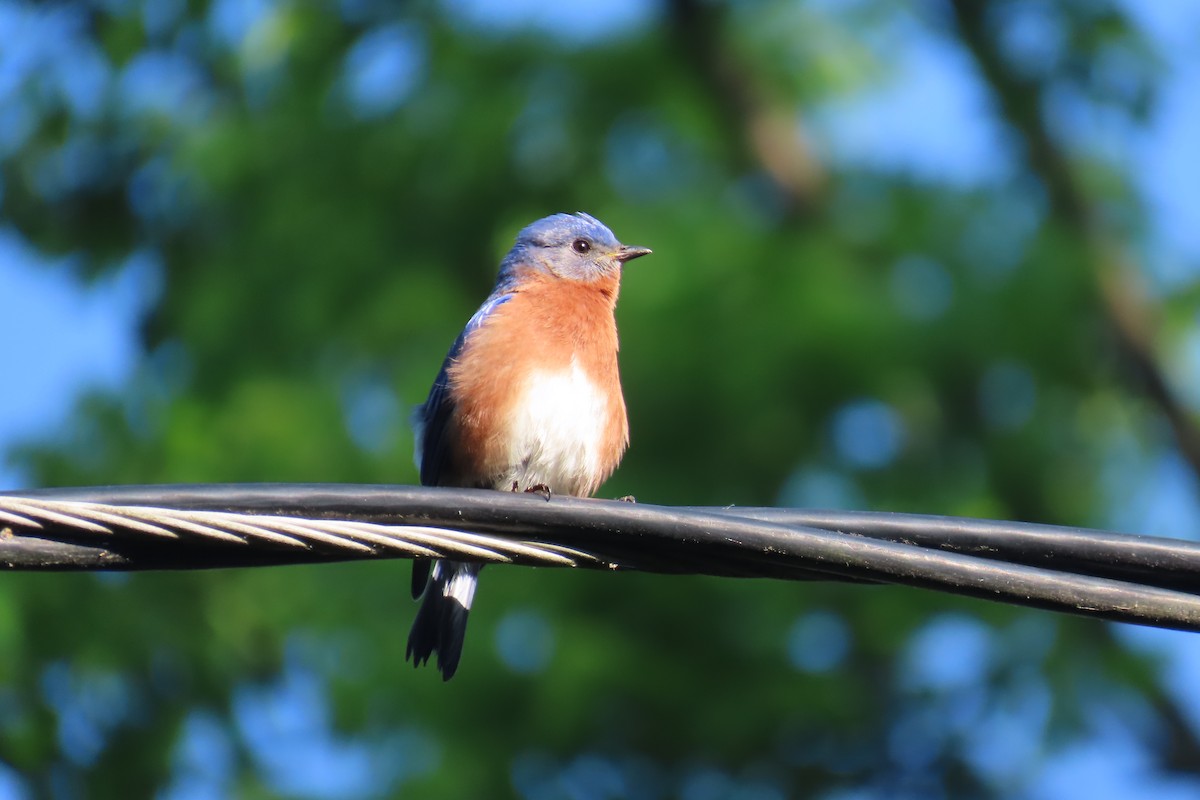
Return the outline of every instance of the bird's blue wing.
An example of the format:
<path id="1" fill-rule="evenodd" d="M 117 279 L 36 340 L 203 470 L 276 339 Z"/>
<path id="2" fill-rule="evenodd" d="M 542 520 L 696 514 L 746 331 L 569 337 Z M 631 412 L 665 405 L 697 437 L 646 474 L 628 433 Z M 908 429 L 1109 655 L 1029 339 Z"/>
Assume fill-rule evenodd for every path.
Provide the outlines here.
<path id="1" fill-rule="evenodd" d="M 460 355 L 470 334 L 484 325 L 489 316 L 501 305 L 512 297 L 512 292 L 498 288 L 473 315 L 451 347 L 432 386 L 425 403 L 417 407 L 412 414 L 412 424 L 414 431 L 415 459 L 422 485 L 433 486 L 440 485 L 448 455 L 445 436 L 455 405 L 449 389 L 448 368 Z M 411 582 L 412 596 L 417 599 L 424 593 L 430 576 L 431 560 L 414 558 Z M 431 648 L 427 642 L 422 651 L 427 659 Z M 410 649 L 414 646 L 410 639 Z"/>
<path id="2" fill-rule="evenodd" d="M 492 294 L 471 318 L 452 346 L 444 361 L 425 403 L 415 409 L 412 417 L 415 445 L 415 458 L 420 474 L 421 485 L 433 486 L 440 485 L 447 454 L 445 448 L 445 432 L 454 410 L 454 401 L 449 392 L 448 368 L 460 354 L 469 335 L 483 325 L 494 311 L 513 296 L 511 290 Z"/>

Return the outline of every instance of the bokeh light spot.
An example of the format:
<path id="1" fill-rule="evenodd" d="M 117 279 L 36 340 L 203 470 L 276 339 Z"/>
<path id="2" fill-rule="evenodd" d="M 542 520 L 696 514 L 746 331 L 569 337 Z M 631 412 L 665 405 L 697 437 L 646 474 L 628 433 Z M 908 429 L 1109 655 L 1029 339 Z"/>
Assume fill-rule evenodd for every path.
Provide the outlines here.
<path id="1" fill-rule="evenodd" d="M 979 401 L 982 414 L 989 425 L 996 429 L 1011 430 L 1021 427 L 1030 419 L 1036 406 L 1037 392 L 1033 376 L 1023 364 L 1010 361 L 1001 361 L 988 368 L 981 379 L 979 389 Z"/>
<path id="2" fill-rule="evenodd" d="M 825 610 L 814 610 L 803 615 L 794 623 L 787 636 L 787 657 L 792 666 L 798 670 L 810 673 L 823 673 L 834 669 L 842 664 L 851 650 L 851 634 L 841 615 Z"/>
<path id="3" fill-rule="evenodd" d="M 891 273 L 891 291 L 898 310 L 907 317 L 918 320 L 930 320 L 941 316 L 949 307 L 953 299 L 954 289 L 950 274 L 942 265 L 927 257 L 910 255 L 899 259 L 893 266 Z"/>
<path id="4" fill-rule="evenodd" d="M 542 614 L 529 610 L 510 611 L 497 625 L 495 633 L 495 648 L 502 662 L 512 671 L 519 674 L 534 674 L 542 672 L 548 664 L 554 652 L 555 636 L 550 624 Z"/>
<path id="5" fill-rule="evenodd" d="M 866 469 L 876 469 L 886 466 L 896 458 L 904 442 L 905 430 L 899 415 L 886 403 L 872 399 L 863 399 L 846 404 L 835 413 L 831 423 L 831 430 L 834 447 L 839 457 L 851 466 Z"/>

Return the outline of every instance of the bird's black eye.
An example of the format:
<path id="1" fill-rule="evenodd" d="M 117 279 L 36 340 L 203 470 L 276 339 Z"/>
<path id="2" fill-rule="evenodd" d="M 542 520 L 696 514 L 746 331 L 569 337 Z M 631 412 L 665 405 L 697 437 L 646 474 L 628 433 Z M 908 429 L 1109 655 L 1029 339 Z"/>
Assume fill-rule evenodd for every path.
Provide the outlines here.
<path id="1" fill-rule="evenodd" d="M 580 254 L 585 254 L 589 252 L 591 248 L 591 243 L 584 239 L 577 239 L 571 244 L 574 251 Z"/>

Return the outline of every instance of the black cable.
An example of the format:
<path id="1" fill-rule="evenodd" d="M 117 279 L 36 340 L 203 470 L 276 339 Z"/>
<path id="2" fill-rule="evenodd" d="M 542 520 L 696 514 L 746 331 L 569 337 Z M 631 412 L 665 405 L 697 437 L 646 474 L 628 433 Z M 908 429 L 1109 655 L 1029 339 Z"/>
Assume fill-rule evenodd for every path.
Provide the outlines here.
<path id="1" fill-rule="evenodd" d="M 899 513 L 736 507 L 719 511 L 753 519 L 850 532 L 865 536 L 974 555 L 978 557 L 1116 579 L 1191 592 L 1200 591 L 1200 543 L 1176 539 L 1113 533 L 1091 529 L 989 520 Z"/>
<path id="2" fill-rule="evenodd" d="M 354 542 L 355 534 L 335 531 L 318 539 L 289 542 L 285 522 L 356 520 L 380 526 L 415 525 L 501 538 L 534 549 L 495 557 L 485 548 L 470 558 L 540 564 L 563 548 L 578 554 L 574 566 L 751 577 L 826 578 L 898 583 L 1100 618 L 1200 631 L 1200 596 L 1163 587 L 1194 587 L 1200 571 L 1200 549 L 1192 543 L 1049 526 L 898 514 L 799 511 L 753 508 L 677 508 L 606 501 L 430 487 L 260 484 L 56 489 L 0 494 L 0 513 L 5 497 L 53 503 L 80 502 L 204 512 L 213 532 L 225 525 L 223 539 L 184 530 L 174 538 L 146 534 L 110 525 L 110 535 L 80 529 L 60 520 L 39 518 L 40 530 L 0 521 L 0 562 L 19 569 L 170 569 L 310 562 L 397 555 Z M 216 513 L 260 515 L 248 535 L 238 538 L 238 522 L 222 521 Z M 435 538 L 433 549 L 453 545 Z M 398 542 L 410 529 L 395 528 Z"/>

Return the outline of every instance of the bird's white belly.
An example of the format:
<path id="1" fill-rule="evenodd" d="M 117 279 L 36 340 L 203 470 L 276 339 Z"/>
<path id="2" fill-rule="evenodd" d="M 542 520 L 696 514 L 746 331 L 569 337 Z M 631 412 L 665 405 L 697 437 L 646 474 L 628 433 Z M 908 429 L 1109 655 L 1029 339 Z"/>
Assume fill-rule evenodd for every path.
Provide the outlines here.
<path id="1" fill-rule="evenodd" d="M 557 494 L 589 494 L 601 480 L 603 438 L 609 423 L 608 398 L 577 363 L 573 361 L 568 369 L 556 372 L 538 371 L 530 375 L 513 406 L 508 435 L 509 472 L 497 488 L 510 489 L 514 481 L 522 490 L 541 483 Z"/>

